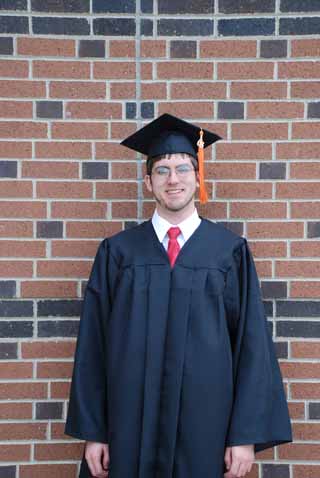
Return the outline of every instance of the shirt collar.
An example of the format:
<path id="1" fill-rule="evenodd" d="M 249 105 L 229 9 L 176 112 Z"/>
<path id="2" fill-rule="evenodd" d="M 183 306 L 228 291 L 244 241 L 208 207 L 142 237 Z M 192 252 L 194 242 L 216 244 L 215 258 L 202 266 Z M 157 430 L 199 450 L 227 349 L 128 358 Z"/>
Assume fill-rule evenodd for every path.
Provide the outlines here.
<path id="1" fill-rule="evenodd" d="M 185 241 L 191 236 L 194 231 L 199 225 L 201 221 L 196 208 L 195 208 L 193 212 L 189 217 L 174 226 L 178 226 L 181 230 L 181 232 Z M 161 216 L 160 216 L 158 212 L 155 208 L 152 218 L 152 223 L 158 238 L 160 242 L 163 242 L 164 238 L 167 233 L 168 229 L 173 226 L 173 225 Z"/>

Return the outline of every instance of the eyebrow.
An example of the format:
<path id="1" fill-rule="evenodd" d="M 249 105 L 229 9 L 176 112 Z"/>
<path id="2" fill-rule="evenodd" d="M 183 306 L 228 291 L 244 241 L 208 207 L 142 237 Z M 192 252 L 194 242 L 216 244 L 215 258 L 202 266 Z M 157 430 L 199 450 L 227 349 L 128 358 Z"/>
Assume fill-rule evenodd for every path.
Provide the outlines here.
<path id="1" fill-rule="evenodd" d="M 193 166 L 192 164 L 186 163 L 182 163 L 177 165 L 174 167 L 181 166 Z M 159 166 L 155 166 L 155 169 L 162 167 L 169 168 L 171 167 L 167 165 L 157 165 Z"/>

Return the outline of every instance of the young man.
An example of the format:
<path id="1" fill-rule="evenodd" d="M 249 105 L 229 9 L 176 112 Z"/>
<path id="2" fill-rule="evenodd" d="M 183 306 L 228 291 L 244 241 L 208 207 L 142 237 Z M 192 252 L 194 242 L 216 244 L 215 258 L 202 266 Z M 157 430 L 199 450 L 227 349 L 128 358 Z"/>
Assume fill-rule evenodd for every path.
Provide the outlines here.
<path id="1" fill-rule="evenodd" d="M 124 140 L 123 144 L 148 156 L 145 184 L 156 200 L 156 209 L 151 220 L 103 240 L 99 245 L 85 293 L 79 331 L 65 433 L 87 441 L 79 477 L 116 478 L 243 478 L 251 469 L 255 452 L 292 440 L 290 420 L 281 375 L 260 294 L 259 284 L 253 260 L 245 239 L 198 215 L 195 205 L 196 190 L 199 185 L 201 202 L 206 200 L 203 169 L 203 148 L 220 138 L 216 135 L 166 113 Z"/>

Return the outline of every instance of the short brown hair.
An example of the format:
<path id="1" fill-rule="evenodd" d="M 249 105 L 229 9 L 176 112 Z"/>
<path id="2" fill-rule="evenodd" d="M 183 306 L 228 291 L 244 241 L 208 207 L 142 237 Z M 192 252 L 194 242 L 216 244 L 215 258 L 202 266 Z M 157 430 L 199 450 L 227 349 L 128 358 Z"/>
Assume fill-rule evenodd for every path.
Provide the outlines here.
<path id="1" fill-rule="evenodd" d="M 166 153 L 168 154 L 164 154 L 152 157 L 148 157 L 146 163 L 147 175 L 151 175 L 152 170 L 154 163 L 162 159 L 168 159 L 171 155 L 171 153 Z M 192 164 L 194 167 L 195 171 L 198 171 L 198 162 L 196 158 L 191 155 L 187 153 L 181 153 L 184 159 L 188 158 L 191 160 Z"/>

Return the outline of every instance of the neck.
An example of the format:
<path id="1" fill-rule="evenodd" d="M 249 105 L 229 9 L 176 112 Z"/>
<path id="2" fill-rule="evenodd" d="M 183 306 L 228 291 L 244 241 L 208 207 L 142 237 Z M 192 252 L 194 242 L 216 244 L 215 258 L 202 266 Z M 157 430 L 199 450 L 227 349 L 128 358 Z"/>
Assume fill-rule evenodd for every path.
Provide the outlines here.
<path id="1" fill-rule="evenodd" d="M 180 211 L 172 211 L 164 210 L 157 205 L 157 211 L 159 215 L 160 216 L 165 219 L 169 222 L 174 225 L 178 224 L 192 215 L 195 209 L 195 205 L 190 203 L 190 207 Z"/>

